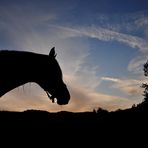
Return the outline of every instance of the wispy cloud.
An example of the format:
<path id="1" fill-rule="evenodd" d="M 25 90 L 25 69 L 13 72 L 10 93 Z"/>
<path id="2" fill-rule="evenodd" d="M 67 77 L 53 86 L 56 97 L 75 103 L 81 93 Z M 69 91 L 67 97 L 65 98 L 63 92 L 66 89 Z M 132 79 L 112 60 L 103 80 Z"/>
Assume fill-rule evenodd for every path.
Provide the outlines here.
<path id="1" fill-rule="evenodd" d="M 128 66 L 128 70 L 131 72 L 138 74 L 143 75 L 143 65 L 147 60 L 148 57 L 145 55 L 141 56 L 139 56 L 132 59 L 129 64 Z"/>
<path id="2" fill-rule="evenodd" d="M 148 22 L 148 17 L 146 16 L 144 16 L 140 18 L 136 20 L 135 19 L 135 24 L 139 27 L 145 27 L 146 26 L 147 28 Z"/>
<path id="3" fill-rule="evenodd" d="M 0 101 L 1 105 L 0 106 L 0 110 L 19 111 L 23 111 L 27 109 L 31 109 L 46 110 L 50 112 L 55 112 L 63 110 L 70 111 L 79 112 L 88 111 L 99 108 L 100 107 L 110 110 L 123 109 L 131 107 L 134 103 L 138 103 L 134 100 L 131 100 L 123 97 L 115 96 L 99 93 L 88 88 L 84 88 L 81 86 L 77 86 L 73 85 L 69 87 L 72 97 L 68 105 L 64 106 L 60 106 L 56 104 L 52 104 L 51 102 L 43 91 L 39 88 L 34 92 L 41 92 L 36 94 L 34 93 L 22 92 L 18 92 L 18 88 L 14 90 L 2 97 Z M 31 92 L 34 88 L 34 84 L 31 89 Z M 26 90 L 27 89 L 23 90 L 26 91 Z"/>
<path id="4" fill-rule="evenodd" d="M 83 36 L 81 35 L 83 35 L 93 38 L 95 38 L 99 40 L 106 41 L 116 41 L 124 43 L 128 45 L 133 48 L 137 48 L 141 51 L 144 52 L 148 52 L 148 45 L 147 41 L 139 37 L 130 35 L 117 32 L 106 29 L 99 27 L 85 27 L 87 28 L 82 27 L 84 28 L 73 29 L 67 28 L 67 30 L 69 30 L 75 34 Z"/>
<path id="5" fill-rule="evenodd" d="M 131 96 L 138 96 L 142 94 L 143 92 L 143 91 L 141 87 L 142 83 L 146 83 L 147 82 L 146 78 L 145 80 L 129 79 L 123 79 L 108 77 L 102 77 L 101 79 L 105 81 L 109 81 L 113 83 L 111 86 L 111 87 L 123 92 L 128 95 Z"/>
<path id="6" fill-rule="evenodd" d="M 130 13 L 126 13 L 122 14 L 122 16 L 121 18 L 121 14 L 113 13 L 115 14 L 97 14 L 96 18 L 99 25 L 99 26 L 113 31 L 125 33 L 125 32 L 129 34 L 132 34 L 134 31 L 134 35 L 136 33 L 138 35 L 136 32 L 138 31 L 143 32 L 147 26 L 147 22 L 148 16 L 147 18 L 148 11 L 146 10 L 142 10 L 144 11 L 138 11 Z"/>
<path id="7" fill-rule="evenodd" d="M 140 51 L 141 52 L 141 56 L 135 57 L 135 58 L 131 60 L 127 69 L 131 72 L 138 73 L 142 73 L 142 68 L 144 63 L 148 57 L 147 58 L 148 49 L 148 45 L 147 40 L 144 39 L 137 36 L 129 35 L 130 34 L 125 34 L 114 31 L 107 29 L 106 29 L 99 27 L 86 27 L 80 28 L 82 27 L 77 28 L 73 28 L 57 26 L 56 27 L 61 29 L 62 31 L 63 29 L 65 34 L 67 34 L 63 36 L 68 38 L 73 37 L 77 37 L 77 36 L 81 37 L 86 36 L 91 38 L 95 38 L 102 41 L 115 41 L 120 42 L 124 44 L 126 44 L 130 47 L 134 48 Z"/>
<path id="8" fill-rule="evenodd" d="M 120 80 L 116 78 L 107 77 L 103 77 L 100 79 L 107 81 L 116 82 L 120 81 Z"/>
<path id="9" fill-rule="evenodd" d="M 56 26 L 53 26 L 59 29 L 63 30 L 64 36 L 62 37 L 66 37 L 68 38 L 73 37 L 77 37 L 77 36 L 81 37 L 86 36 L 91 38 L 95 38 L 102 41 L 115 41 L 120 42 L 126 44 L 131 47 L 134 48 L 138 49 L 142 52 L 147 53 L 148 51 L 148 44 L 146 40 L 137 36 L 129 35 L 131 34 L 126 34 L 115 31 L 114 31 L 104 28 L 98 26 L 80 27 L 74 28 L 76 27 L 67 27 L 54 25 Z"/>

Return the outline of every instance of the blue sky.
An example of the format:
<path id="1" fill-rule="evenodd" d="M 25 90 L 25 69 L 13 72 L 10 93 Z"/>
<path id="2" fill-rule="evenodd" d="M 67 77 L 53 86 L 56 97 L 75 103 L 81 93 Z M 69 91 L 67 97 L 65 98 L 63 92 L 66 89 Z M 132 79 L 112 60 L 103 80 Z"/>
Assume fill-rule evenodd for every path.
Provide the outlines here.
<path id="1" fill-rule="evenodd" d="M 109 110 L 114 110 L 120 108 L 127 108 L 142 101 L 142 91 L 140 87 L 140 84 L 147 81 L 143 75 L 143 65 L 148 58 L 148 4 L 147 0 L 59 0 L 41 0 L 0 0 L 0 49 L 33 51 L 39 53 L 48 54 L 50 49 L 54 46 L 56 47 L 57 57 L 63 71 L 64 79 L 68 86 L 72 97 L 70 103 L 65 106 L 59 106 L 50 102 L 45 93 L 38 85 L 34 84 L 30 85 L 26 84 L 22 87 L 17 88 L 3 96 L 0 101 L 0 110 L 17 110 L 21 111 L 27 109 L 41 109 L 51 111 L 67 110 L 68 111 L 81 111 L 92 110 L 98 107 L 102 107 Z"/>

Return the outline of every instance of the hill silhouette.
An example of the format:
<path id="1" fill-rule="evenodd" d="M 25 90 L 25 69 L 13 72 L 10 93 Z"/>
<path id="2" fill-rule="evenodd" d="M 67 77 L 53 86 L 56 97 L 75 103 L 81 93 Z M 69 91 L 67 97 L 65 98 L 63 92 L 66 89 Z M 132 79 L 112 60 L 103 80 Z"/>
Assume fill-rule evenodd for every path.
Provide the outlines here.
<path id="1" fill-rule="evenodd" d="M 122 127 L 123 125 L 127 127 L 135 128 L 136 126 L 141 127 L 142 125 L 142 127 L 146 126 L 147 122 L 148 105 L 148 101 L 143 101 L 143 102 L 139 104 L 128 109 L 109 112 L 108 111 L 101 108 L 98 109 L 91 112 L 76 112 L 78 113 L 63 111 L 55 113 L 51 113 L 46 111 L 34 110 L 29 110 L 22 112 L 17 112 L 1 111 L 0 114 L 0 126 L 11 128 L 15 127 L 36 128 L 44 128 L 48 129 L 57 128 L 69 129 L 67 128 L 74 129 L 91 129 L 100 130 L 100 127 L 105 127 L 108 129 L 115 127 Z"/>
<path id="2" fill-rule="evenodd" d="M 47 146 L 48 142 L 51 146 L 51 141 L 53 146 L 57 145 L 60 146 L 66 146 L 64 145 L 70 143 L 76 146 L 80 144 L 84 145 L 97 146 L 103 145 L 112 147 L 116 145 L 119 146 L 119 142 L 123 146 L 129 145 L 129 144 L 133 145 L 137 145 L 137 142 L 144 145 L 147 144 L 147 137 L 146 137 L 148 129 L 147 127 L 148 123 L 147 120 L 148 106 L 148 102 L 143 101 L 142 103 L 125 110 L 118 110 L 113 112 L 109 112 L 106 110 L 100 108 L 91 112 L 80 112 L 76 113 L 63 111 L 55 113 L 50 113 L 45 111 L 35 110 L 29 110 L 22 112 L 15 112 L 1 111 L 0 114 L 1 140 L 4 139 L 4 134 L 10 135 L 9 138 L 11 141 L 12 137 L 16 140 L 20 139 L 24 143 L 30 143 L 30 140 L 33 145 L 38 145 L 39 142 L 42 145 L 46 143 Z M 14 133 L 18 136 L 14 136 L 13 134 Z"/>

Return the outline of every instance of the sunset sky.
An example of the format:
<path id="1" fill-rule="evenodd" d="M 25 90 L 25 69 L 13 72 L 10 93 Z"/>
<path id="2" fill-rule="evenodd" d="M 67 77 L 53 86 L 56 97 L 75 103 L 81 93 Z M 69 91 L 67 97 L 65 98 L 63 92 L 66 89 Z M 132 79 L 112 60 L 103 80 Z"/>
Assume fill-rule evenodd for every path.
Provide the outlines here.
<path id="1" fill-rule="evenodd" d="M 96 108 L 101 107 L 110 110 L 122 109 L 130 107 L 134 104 L 141 102 L 143 98 L 141 84 L 146 82 L 143 72 L 143 65 L 148 58 L 148 0 L 0 0 L 0 50 L 13 50 L 30 51 L 44 54 L 48 54 L 51 48 L 55 46 L 57 55 L 57 60 L 59 63 L 63 72 L 64 80 L 71 94 L 71 99 L 68 105 L 64 106 L 60 106 L 50 101 L 44 91 L 35 83 L 28 83 L 20 87 L 13 90 L 0 98 L 0 110 L 5 110 L 22 111 L 28 109 L 37 109 L 46 110 L 52 112 L 60 111 L 64 110 L 69 111 L 91 111 Z M 42 72 L 46 74 L 46 69 Z"/>

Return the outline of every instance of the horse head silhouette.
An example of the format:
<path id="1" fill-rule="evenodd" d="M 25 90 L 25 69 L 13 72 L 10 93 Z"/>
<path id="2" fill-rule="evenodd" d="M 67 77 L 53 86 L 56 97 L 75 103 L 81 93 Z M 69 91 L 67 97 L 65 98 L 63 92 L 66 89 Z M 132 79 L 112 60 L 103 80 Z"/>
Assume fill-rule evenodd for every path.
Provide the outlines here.
<path id="1" fill-rule="evenodd" d="M 56 59 L 55 48 L 53 47 L 48 55 L 39 54 L 30 52 L 20 51 L 5 51 L 7 50 L 0 51 L 0 97 L 2 96 L 11 90 L 19 86 L 29 82 L 34 82 L 41 86 L 47 94 L 50 99 L 51 99 L 53 103 L 55 98 L 57 99 L 57 104 L 62 105 L 68 104 L 68 103 L 70 99 L 70 95 L 68 90 L 67 87 L 63 81 L 61 68 L 60 67 Z"/>

